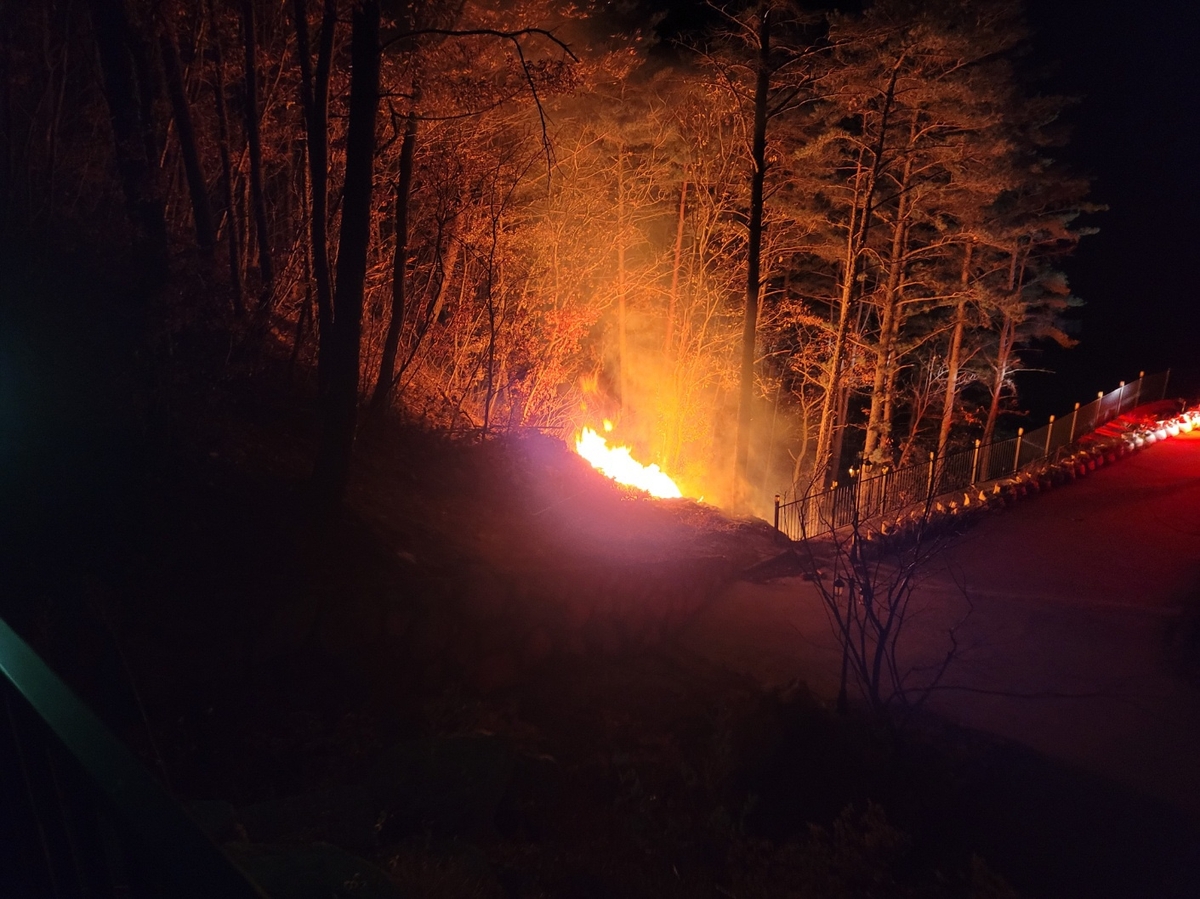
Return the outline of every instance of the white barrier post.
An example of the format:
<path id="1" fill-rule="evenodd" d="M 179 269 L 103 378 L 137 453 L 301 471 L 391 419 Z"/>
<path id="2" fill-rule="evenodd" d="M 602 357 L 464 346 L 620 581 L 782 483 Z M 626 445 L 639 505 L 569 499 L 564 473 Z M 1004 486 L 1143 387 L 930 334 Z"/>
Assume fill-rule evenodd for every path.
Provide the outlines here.
<path id="1" fill-rule="evenodd" d="M 1024 430 L 1022 426 L 1018 430 L 1014 459 L 1012 467 L 1012 472 L 1015 473 L 1019 468 L 1020 451 Z"/>
<path id="2" fill-rule="evenodd" d="M 1081 404 L 1077 401 L 1074 405 L 1074 409 L 1072 413 L 1072 419 L 1068 444 L 1073 443 L 1076 429 L 1077 416 Z"/>
<path id="3" fill-rule="evenodd" d="M 1053 425 L 1055 421 L 1055 417 L 1053 414 L 1049 416 L 1049 425 L 1048 427 L 1044 450 L 1044 455 L 1048 456 L 1050 452 L 1051 441 L 1052 439 Z"/>

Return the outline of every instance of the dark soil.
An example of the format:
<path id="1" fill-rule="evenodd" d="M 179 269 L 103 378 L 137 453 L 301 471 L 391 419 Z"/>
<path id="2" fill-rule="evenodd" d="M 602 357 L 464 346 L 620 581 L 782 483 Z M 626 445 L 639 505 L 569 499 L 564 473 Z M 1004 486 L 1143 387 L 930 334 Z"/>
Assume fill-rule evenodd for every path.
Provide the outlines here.
<path id="1" fill-rule="evenodd" d="M 108 723 L 203 826 L 275 895 L 546 896 L 1009 896 L 1082 896 L 1189 895 L 1191 824 L 1182 815 L 1007 745 L 928 723 L 902 735 L 866 717 L 833 715 L 799 685 L 782 696 L 689 656 L 672 639 L 692 614 L 729 581 L 778 552 L 770 527 L 688 501 L 657 502 L 633 496 L 594 474 L 555 437 L 454 439 L 391 420 L 363 434 L 348 509 L 332 523 L 310 517 L 305 481 L 312 442 L 311 386 L 264 337 L 229 340 L 197 310 L 182 325 L 161 326 L 177 308 L 64 277 L 19 280 L 10 270 L 0 310 L 0 457 L 3 482 L 0 612 Z"/>

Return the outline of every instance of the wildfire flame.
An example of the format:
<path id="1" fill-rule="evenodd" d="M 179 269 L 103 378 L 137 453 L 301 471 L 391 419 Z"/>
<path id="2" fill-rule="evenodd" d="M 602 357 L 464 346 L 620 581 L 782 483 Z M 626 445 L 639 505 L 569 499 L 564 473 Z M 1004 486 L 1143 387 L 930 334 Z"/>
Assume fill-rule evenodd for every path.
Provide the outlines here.
<path id="1" fill-rule="evenodd" d="M 590 427 L 584 427 L 576 442 L 576 451 L 596 469 L 617 482 L 640 489 L 658 498 L 682 498 L 682 493 L 674 481 L 655 464 L 645 466 L 633 459 L 629 447 L 623 446 L 609 447 L 606 439 Z M 605 422 L 605 430 L 611 430 L 611 423 Z"/>

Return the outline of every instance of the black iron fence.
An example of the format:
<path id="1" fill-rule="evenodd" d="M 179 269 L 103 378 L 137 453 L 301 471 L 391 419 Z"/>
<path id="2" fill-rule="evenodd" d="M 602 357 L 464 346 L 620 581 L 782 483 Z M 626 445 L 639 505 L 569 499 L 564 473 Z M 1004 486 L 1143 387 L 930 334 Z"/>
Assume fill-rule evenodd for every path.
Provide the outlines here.
<path id="1" fill-rule="evenodd" d="M 980 484 L 1001 479 L 1068 450 L 1082 437 L 1141 404 L 1165 398 L 1170 371 L 1147 376 L 1141 373 L 1138 379 L 1082 405 L 1077 403 L 1072 411 L 1059 419 L 1052 415 L 1046 425 L 1028 432 L 1021 428 L 1016 437 L 983 444 L 977 439 L 973 448 L 948 454 L 939 460 L 932 451 L 926 460 L 901 468 L 863 466 L 862 470 L 851 470 L 850 480 L 819 493 L 811 493 L 788 500 L 778 495 L 775 502 L 775 528 L 792 539 L 886 516 L 933 498 L 964 492 Z"/>

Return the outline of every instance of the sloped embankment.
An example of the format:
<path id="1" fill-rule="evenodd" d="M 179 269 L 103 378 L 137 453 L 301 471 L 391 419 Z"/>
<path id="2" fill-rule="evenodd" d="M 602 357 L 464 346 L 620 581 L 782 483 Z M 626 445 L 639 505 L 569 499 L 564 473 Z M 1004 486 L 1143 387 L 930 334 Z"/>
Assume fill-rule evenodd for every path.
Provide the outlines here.
<path id="1" fill-rule="evenodd" d="M 651 648 L 669 639 L 702 605 L 742 570 L 777 552 L 773 529 L 762 520 L 732 519 L 716 509 L 691 500 L 655 500 L 614 484 L 596 473 L 558 439 L 535 435 L 472 446 L 443 446 L 430 470 L 418 476 L 421 466 L 396 466 L 378 452 L 368 452 L 353 502 L 410 569 L 413 589 L 389 601 L 380 623 L 385 639 L 409 646 L 419 656 L 452 664 L 484 690 L 507 685 L 549 658 L 562 655 L 615 654 Z"/>

